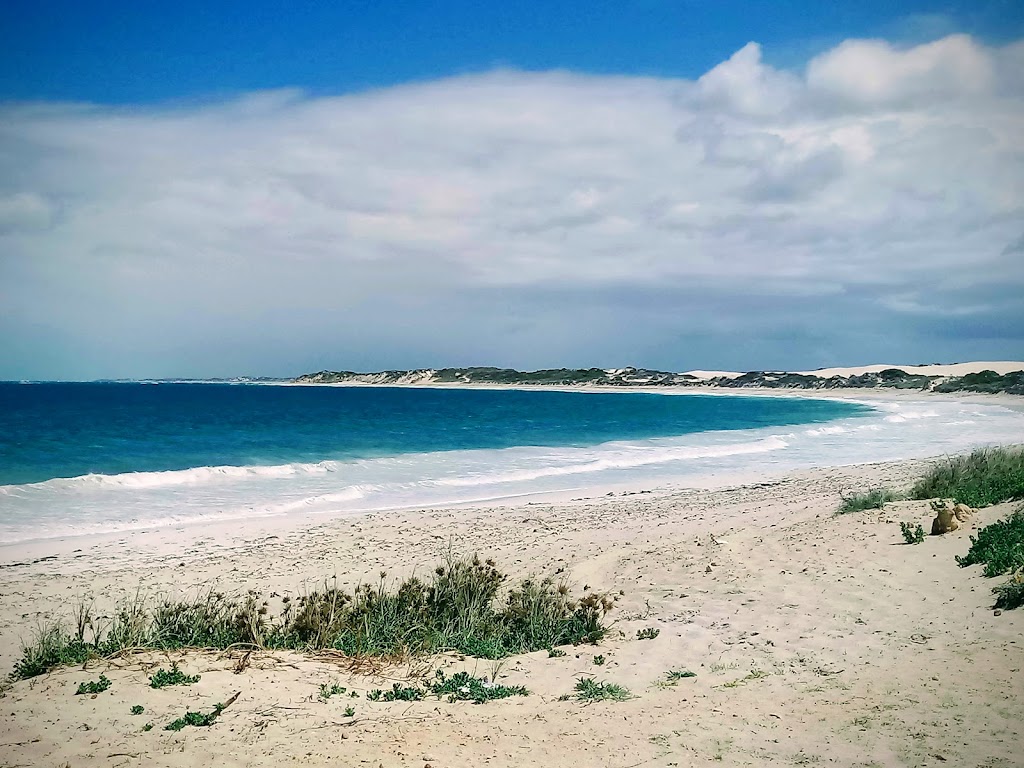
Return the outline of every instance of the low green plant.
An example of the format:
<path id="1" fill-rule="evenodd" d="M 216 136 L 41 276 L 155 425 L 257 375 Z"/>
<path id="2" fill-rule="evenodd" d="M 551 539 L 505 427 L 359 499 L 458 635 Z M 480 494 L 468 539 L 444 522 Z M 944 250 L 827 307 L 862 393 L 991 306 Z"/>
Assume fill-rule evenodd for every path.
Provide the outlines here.
<path id="1" fill-rule="evenodd" d="M 187 726 L 204 727 L 210 726 L 221 713 L 224 709 L 226 705 L 218 703 L 211 712 L 206 713 L 186 711 L 184 716 L 176 719 L 165 726 L 165 730 L 174 731 L 179 731 Z"/>
<path id="2" fill-rule="evenodd" d="M 76 691 L 76 695 L 97 694 L 107 690 L 111 687 L 112 682 L 102 673 L 97 681 L 91 681 L 80 683 Z"/>
<path id="3" fill-rule="evenodd" d="M 149 678 L 150 687 L 156 689 L 177 685 L 190 685 L 200 681 L 200 675 L 188 675 L 181 671 L 176 662 L 173 662 L 170 670 L 161 668 Z"/>
<path id="4" fill-rule="evenodd" d="M 925 532 L 920 523 L 915 526 L 911 523 L 907 522 L 901 522 L 900 525 L 902 535 L 906 544 L 919 544 L 923 542 L 925 538 Z"/>
<path id="5" fill-rule="evenodd" d="M 353 706 L 349 705 L 344 711 L 343 716 L 350 718 L 355 716 L 355 710 Z"/>
<path id="6" fill-rule="evenodd" d="M 1017 510 L 1004 519 L 992 523 L 979 530 L 977 536 L 970 536 L 971 546 L 966 556 L 956 558 L 957 563 L 962 567 L 978 564 L 984 564 L 983 576 L 994 577 L 1024 567 L 1024 508 Z"/>
<path id="7" fill-rule="evenodd" d="M 666 677 L 668 681 L 673 682 L 683 679 L 692 678 L 696 677 L 696 673 L 688 670 L 671 670 L 666 673 Z"/>
<path id="8" fill-rule="evenodd" d="M 148 732 L 152 730 L 154 726 L 154 724 L 150 722 L 148 722 L 143 726 L 142 731 L 144 732 Z"/>
<path id="9" fill-rule="evenodd" d="M 652 627 L 637 630 L 636 636 L 637 640 L 643 640 L 654 639 L 658 637 L 660 633 L 660 629 Z"/>
<path id="10" fill-rule="evenodd" d="M 886 503 L 901 499 L 899 494 L 884 488 L 876 488 L 863 493 L 855 493 L 849 496 L 843 495 L 836 514 L 844 514 L 864 511 L 870 509 L 881 509 Z"/>
<path id="11" fill-rule="evenodd" d="M 605 682 L 599 682 L 593 678 L 581 678 L 574 687 L 576 700 L 585 702 L 606 701 L 624 701 L 633 697 L 628 689 L 617 684 Z"/>
<path id="12" fill-rule="evenodd" d="M 597 666 L 603 666 L 606 660 L 604 655 L 597 655 L 592 658 L 592 663 Z"/>
<path id="13" fill-rule="evenodd" d="M 463 700 L 481 704 L 487 701 L 506 698 L 513 696 L 527 696 L 529 692 L 524 686 L 506 686 L 475 677 L 466 672 L 459 672 L 448 678 L 442 670 L 438 670 L 435 678 L 429 686 L 429 691 L 440 698 L 445 697 L 452 703 Z"/>
<path id="14" fill-rule="evenodd" d="M 559 648 L 548 648 L 548 657 L 551 658 L 562 657 L 566 656 L 566 652 Z"/>
<path id="15" fill-rule="evenodd" d="M 1007 501 L 1024 498 L 1024 447 L 993 447 L 975 450 L 969 455 L 948 458 L 934 464 L 912 489 L 911 496 L 915 499 L 948 498 L 973 507 L 983 507 Z"/>
<path id="16" fill-rule="evenodd" d="M 324 682 L 320 687 L 318 698 L 322 701 L 326 701 L 334 695 L 346 694 L 347 689 L 336 683 L 329 684 Z"/>
<path id="17" fill-rule="evenodd" d="M 130 710 L 131 715 L 141 715 L 144 711 L 144 707 L 141 705 L 133 705 Z"/>
<path id="18" fill-rule="evenodd" d="M 411 686 L 404 686 L 398 683 L 394 683 L 391 690 L 386 690 L 376 689 L 366 694 L 369 701 L 383 701 L 387 702 L 396 701 L 418 701 L 424 698 L 425 692 L 422 688 Z"/>
<path id="19" fill-rule="evenodd" d="M 1024 604 L 1024 573 L 1017 573 L 1012 576 L 1004 583 L 993 588 L 996 598 L 995 608 L 1007 610 L 1017 608 Z"/>

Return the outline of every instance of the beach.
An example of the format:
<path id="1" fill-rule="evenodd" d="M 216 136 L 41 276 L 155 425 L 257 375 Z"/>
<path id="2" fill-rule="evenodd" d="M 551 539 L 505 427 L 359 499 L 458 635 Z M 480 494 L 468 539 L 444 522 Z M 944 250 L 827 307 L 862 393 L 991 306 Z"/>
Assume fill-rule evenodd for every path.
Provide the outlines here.
<path id="1" fill-rule="evenodd" d="M 495 663 L 447 655 L 354 674 L 344 660 L 255 652 L 237 675 L 240 651 L 131 656 L 17 682 L 5 694 L 0 740 L 6 765 L 313 765 L 454 766 L 589 765 L 622 768 L 644 765 L 1018 765 L 1024 706 L 1014 681 L 1024 661 L 1021 612 L 992 612 L 991 584 L 974 569 L 958 569 L 953 556 L 966 553 L 971 532 L 1011 510 L 1010 503 L 982 510 L 965 528 L 911 547 L 902 543 L 899 521 L 931 522 L 928 502 L 895 502 L 879 510 L 833 516 L 842 494 L 871 487 L 908 487 L 929 462 L 914 460 L 795 472 L 712 489 L 638 489 L 559 500 L 473 508 L 384 512 L 299 525 L 282 520 L 162 529 L 40 545 L 23 564 L 2 569 L 0 664 L 12 665 L 21 639 L 42 621 L 69 613 L 74 599 L 94 596 L 99 616 L 133 594 L 183 596 L 211 589 L 295 597 L 334 577 L 346 587 L 427 572 L 450 552 L 493 557 L 512 576 L 563 574 L 574 587 L 624 593 L 612 614 L 613 632 L 597 646 L 581 645 L 554 659 L 541 651 Z M 368 702 L 366 692 L 430 673 L 437 668 L 466 670 L 529 689 L 531 695 L 479 704 L 434 701 Z M 560 700 L 584 676 L 625 686 L 633 695 L 628 701 L 586 704 Z M 240 693 L 212 727 L 166 732 L 161 725 L 188 710 L 208 709 Z M 202 678 L 198 684 L 152 691 L 147 676 L 173 659 Z M 75 697 L 75 687 L 102 672 L 113 682 L 109 692 Z M 333 682 L 357 692 L 357 698 L 319 700 L 320 685 Z M 670 671 L 692 671 L 696 676 L 669 681 Z M 654 639 L 637 640 L 638 630 L 658 629 Z"/>

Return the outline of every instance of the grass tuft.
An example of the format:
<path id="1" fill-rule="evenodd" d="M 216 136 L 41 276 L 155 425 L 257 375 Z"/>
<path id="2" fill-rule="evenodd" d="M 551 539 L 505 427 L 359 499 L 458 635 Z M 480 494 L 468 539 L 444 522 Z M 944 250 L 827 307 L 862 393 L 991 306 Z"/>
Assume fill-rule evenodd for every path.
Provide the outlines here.
<path id="1" fill-rule="evenodd" d="M 593 678 L 581 678 L 577 683 L 574 690 L 576 700 L 585 702 L 606 701 L 624 701 L 633 697 L 628 689 L 617 684 L 597 681 Z"/>
<path id="2" fill-rule="evenodd" d="M 935 464 L 913 488 L 911 494 L 914 499 L 949 498 L 973 507 L 983 507 L 1011 500 L 1024 498 L 1024 447 L 995 447 L 976 450 L 968 455 L 949 458 Z"/>
<path id="3" fill-rule="evenodd" d="M 660 635 L 660 629 L 651 627 L 636 631 L 636 640 L 652 640 L 656 638 Z"/>
<path id="4" fill-rule="evenodd" d="M 888 502 L 900 500 L 901 496 L 895 492 L 882 488 L 876 488 L 863 493 L 858 493 L 848 496 L 844 495 L 836 514 L 854 513 L 871 509 L 880 509 Z"/>

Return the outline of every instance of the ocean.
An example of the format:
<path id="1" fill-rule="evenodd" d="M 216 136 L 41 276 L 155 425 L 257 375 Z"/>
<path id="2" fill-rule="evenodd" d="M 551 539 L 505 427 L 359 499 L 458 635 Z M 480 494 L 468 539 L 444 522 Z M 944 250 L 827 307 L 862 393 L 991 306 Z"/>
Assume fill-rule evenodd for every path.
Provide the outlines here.
<path id="1" fill-rule="evenodd" d="M 585 492 L 607 487 L 706 484 L 718 477 L 934 455 L 986 444 L 1021 441 L 1024 415 L 996 404 L 973 405 L 937 399 L 866 403 L 812 398 L 576 391 L 148 383 L 0 383 L 0 543 L 253 517 L 358 514 L 373 510 L 477 503 L 547 492 Z"/>

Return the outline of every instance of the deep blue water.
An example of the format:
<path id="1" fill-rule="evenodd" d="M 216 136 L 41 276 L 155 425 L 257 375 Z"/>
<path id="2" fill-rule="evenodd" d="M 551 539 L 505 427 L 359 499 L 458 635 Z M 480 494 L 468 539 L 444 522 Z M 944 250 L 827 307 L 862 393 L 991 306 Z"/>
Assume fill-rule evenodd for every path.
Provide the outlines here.
<path id="1" fill-rule="evenodd" d="M 110 475 L 227 466 L 269 466 L 475 449 L 498 449 L 519 446 L 588 446 L 613 441 L 685 435 L 701 432 L 819 423 L 870 411 L 863 406 L 835 401 L 794 398 L 667 396 L 658 394 L 464 389 L 263 386 L 216 384 L 40 383 L 0 383 L 0 485 L 24 484 L 94 474 Z"/>

